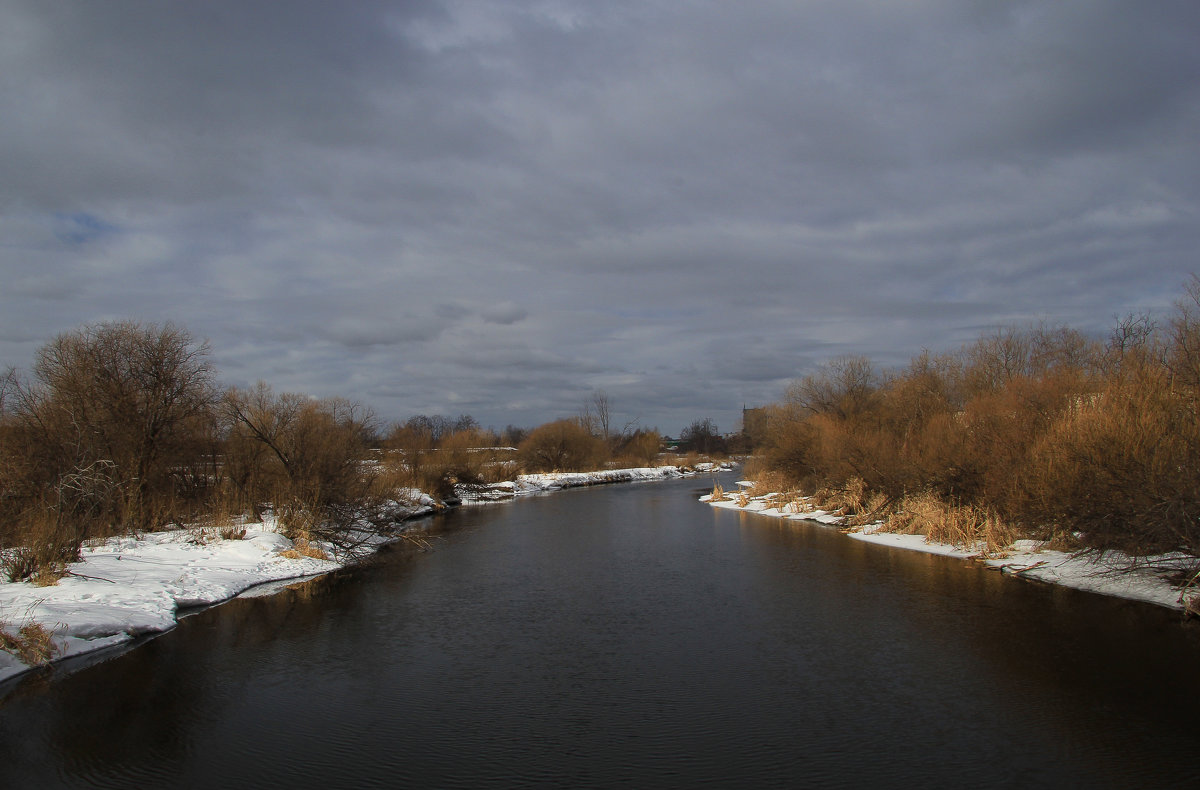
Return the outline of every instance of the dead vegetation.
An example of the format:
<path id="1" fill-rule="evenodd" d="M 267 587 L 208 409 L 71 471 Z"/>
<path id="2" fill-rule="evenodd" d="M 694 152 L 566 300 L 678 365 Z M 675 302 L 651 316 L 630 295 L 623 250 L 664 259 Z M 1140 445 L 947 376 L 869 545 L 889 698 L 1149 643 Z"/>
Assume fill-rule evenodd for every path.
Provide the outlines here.
<path id="1" fill-rule="evenodd" d="M 12 626 L 0 620 L 0 649 L 10 653 L 29 666 L 37 666 L 50 662 L 58 653 L 58 649 L 53 639 L 53 633 L 41 624 L 31 621 L 17 628 L 14 635 Z"/>
<path id="2" fill-rule="evenodd" d="M 297 537 L 293 542 L 293 547 L 279 552 L 279 556 L 291 559 L 309 558 L 321 560 L 330 560 L 331 558 L 327 552 L 304 537 Z"/>
<path id="3" fill-rule="evenodd" d="M 9 368 L 0 375 L 0 573 L 9 580 L 53 585 L 79 557 L 82 545 L 113 536 L 187 526 L 195 543 L 244 538 L 246 525 L 270 513 L 301 556 L 313 556 L 317 542 L 339 554 L 356 552 L 373 532 L 397 536 L 400 522 L 414 512 L 409 492 L 423 492 L 451 504 L 461 491 L 515 478 L 520 472 L 601 470 L 615 461 L 630 466 L 655 465 L 663 443 L 657 431 L 637 429 L 635 420 L 614 431 L 607 394 L 596 391 L 580 416 L 553 422 L 531 431 L 510 426 L 500 435 L 484 429 L 467 414 L 455 419 L 417 415 L 380 437 L 380 428 L 367 408 L 341 398 L 316 399 L 302 393 L 276 391 L 266 383 L 220 391 L 207 346 L 176 326 L 123 321 L 89 325 L 58 335 L 40 349 L 27 376 Z"/>
<path id="4" fill-rule="evenodd" d="M 936 495 L 927 492 L 903 498 L 884 521 L 881 530 L 895 533 L 924 535 L 929 542 L 940 543 L 968 550 L 978 550 L 991 554 L 999 553 L 1016 539 L 1016 533 L 1005 525 L 996 513 L 987 508 L 970 505 L 958 506 L 948 503 Z"/>
<path id="5" fill-rule="evenodd" d="M 1174 312 L 1161 329 L 1147 315 L 1120 318 L 1105 342 L 1063 326 L 998 329 L 955 353 L 938 356 L 923 351 L 903 370 L 880 373 L 863 357 L 840 358 L 790 386 L 785 400 L 766 409 L 767 431 L 752 497 L 774 492 L 809 492 L 816 507 L 845 515 L 853 526 L 884 519 L 886 529 L 920 533 L 953 545 L 981 545 L 994 552 L 1021 536 L 1103 551 L 1118 549 L 1136 557 L 1177 550 L 1200 555 L 1200 279 L 1193 278 Z"/>

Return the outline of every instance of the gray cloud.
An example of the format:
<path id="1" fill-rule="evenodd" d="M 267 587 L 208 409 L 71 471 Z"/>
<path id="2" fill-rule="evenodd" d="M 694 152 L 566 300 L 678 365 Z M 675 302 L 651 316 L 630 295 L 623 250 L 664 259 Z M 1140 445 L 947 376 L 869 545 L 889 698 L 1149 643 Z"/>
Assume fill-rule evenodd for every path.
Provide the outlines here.
<path id="1" fill-rule="evenodd" d="M 471 412 L 486 423 L 534 423 L 576 411 L 594 387 L 608 390 L 618 415 L 673 432 L 700 415 L 732 428 L 741 405 L 779 398 L 785 382 L 838 353 L 867 353 L 883 364 L 901 364 L 922 348 L 948 350 L 1003 322 L 1050 319 L 1100 333 L 1116 312 L 1168 309 L 1195 263 L 1199 237 L 1200 10 L 1189 0 L 1134 4 L 1113 1 L 706 3 L 546 0 L 493 4 L 461 2 L 261 3 L 165 4 L 1 1 L 0 16 L 0 364 L 27 366 L 39 344 L 80 323 L 128 317 L 176 321 L 210 342 L 225 380 L 364 399 L 388 420 L 420 411 Z"/>
<path id="2" fill-rule="evenodd" d="M 528 315 L 528 311 L 512 302 L 504 302 L 499 304 L 488 306 L 483 310 L 482 315 L 485 321 L 493 324 L 510 325 L 525 319 Z"/>

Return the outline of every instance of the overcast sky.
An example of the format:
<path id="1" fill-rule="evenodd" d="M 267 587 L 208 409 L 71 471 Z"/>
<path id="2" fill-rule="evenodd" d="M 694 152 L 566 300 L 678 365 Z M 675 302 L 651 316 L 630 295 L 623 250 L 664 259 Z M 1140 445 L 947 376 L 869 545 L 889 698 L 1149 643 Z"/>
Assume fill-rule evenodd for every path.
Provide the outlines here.
<path id="1" fill-rule="evenodd" d="M 594 389 L 607 391 L 617 426 L 633 419 L 672 434 L 699 416 L 735 429 L 743 406 L 779 400 L 788 381 L 839 354 L 867 354 L 882 366 L 902 365 L 922 349 L 953 350 L 996 326 L 1045 320 L 1103 334 L 1115 315 L 1150 309 L 1162 318 L 1200 263 L 1200 6 L 1196 1 L 956 0 L 629 0 L 465 2 L 169 2 L 0 0 L 0 364 L 27 369 L 35 350 L 59 332 L 107 319 L 171 320 L 210 342 L 222 382 L 359 399 L 388 421 L 417 413 L 472 414 L 485 425 L 531 425 L 575 413 Z"/>

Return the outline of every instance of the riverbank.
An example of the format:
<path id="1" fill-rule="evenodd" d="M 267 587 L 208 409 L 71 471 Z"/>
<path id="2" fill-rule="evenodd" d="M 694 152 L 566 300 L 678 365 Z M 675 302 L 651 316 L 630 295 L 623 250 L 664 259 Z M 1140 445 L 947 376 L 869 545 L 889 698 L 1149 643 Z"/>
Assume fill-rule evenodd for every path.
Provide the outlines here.
<path id="1" fill-rule="evenodd" d="M 1095 553 L 1072 553 L 1053 549 L 1036 540 L 1019 540 L 997 553 L 987 554 L 981 546 L 957 546 L 928 542 L 925 536 L 882 532 L 878 523 L 854 528 L 847 526 L 842 515 L 813 508 L 803 499 L 778 506 L 779 493 L 751 497 L 744 494 L 727 494 L 715 502 L 710 494 L 700 498 L 714 507 L 752 513 L 787 520 L 802 520 L 838 528 L 851 539 L 903 549 L 982 562 L 988 567 L 1009 575 L 1106 595 L 1140 601 L 1182 611 L 1188 608 L 1188 599 L 1194 612 L 1200 591 L 1185 594 L 1178 582 L 1180 575 L 1197 564 L 1196 558 L 1179 553 L 1152 557 L 1134 558 L 1119 552 Z M 743 480 L 739 486 L 750 487 L 751 483 Z"/>
<path id="2" fill-rule="evenodd" d="M 359 551 L 339 555 L 332 546 L 318 542 L 297 545 L 280 533 L 270 517 L 260 522 L 208 528 L 195 527 L 110 539 L 83 549 L 81 561 L 67 566 L 68 574 L 51 586 L 39 587 L 29 582 L 0 582 L 0 624 L 11 637 L 18 637 L 20 627 L 31 626 L 50 637 L 51 662 L 123 645 L 141 636 L 173 629 L 182 610 L 221 603 L 264 584 L 315 576 L 341 568 L 401 536 L 366 535 Z M 503 500 L 579 486 L 672 479 L 704 470 L 666 466 L 589 472 L 522 475 L 511 481 L 457 493 L 464 504 Z M 421 491 L 404 491 L 397 509 L 406 522 L 444 510 L 444 505 Z M 0 650 L 0 683 L 36 668 L 41 663 L 27 664 L 12 653 Z M 405 531 L 416 532 L 421 528 L 409 523 Z"/>
<path id="3" fill-rule="evenodd" d="M 732 465 L 704 462 L 691 467 L 666 466 L 603 470 L 588 472 L 557 472 L 520 475 L 516 480 L 471 487 L 456 487 L 456 493 L 463 505 L 509 500 L 519 496 L 549 492 L 570 488 L 628 482 L 640 482 L 675 478 L 691 474 L 711 472 L 717 469 L 732 469 Z"/>

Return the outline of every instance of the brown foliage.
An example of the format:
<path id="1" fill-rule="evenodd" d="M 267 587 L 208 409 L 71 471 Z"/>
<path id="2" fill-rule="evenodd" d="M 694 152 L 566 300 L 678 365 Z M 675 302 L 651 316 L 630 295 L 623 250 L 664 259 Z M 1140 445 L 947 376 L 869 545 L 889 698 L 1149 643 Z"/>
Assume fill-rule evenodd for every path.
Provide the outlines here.
<path id="1" fill-rule="evenodd" d="M 790 387 L 784 402 L 767 408 L 768 436 L 761 450 L 768 468 L 847 511 L 874 510 L 880 501 L 903 509 L 899 520 L 922 525 L 955 540 L 983 539 L 991 546 L 1022 531 L 1042 538 L 1082 531 L 1085 544 L 1101 549 L 1118 548 L 1137 554 L 1179 549 L 1200 553 L 1200 280 L 1194 277 L 1161 336 L 1148 316 L 1130 316 L 1119 321 L 1106 345 L 1065 327 L 1006 328 L 986 335 L 954 356 L 934 357 L 923 351 L 905 370 L 880 378 L 859 358 L 841 358 Z"/>
<path id="2" fill-rule="evenodd" d="M 456 486 L 473 486 L 510 479 L 518 473 L 513 450 L 498 446 L 500 439 L 494 433 L 475 427 L 457 430 L 441 439 L 436 447 L 429 433 L 413 426 L 410 422 L 391 429 L 384 444 L 387 450 L 384 463 L 399 486 L 416 488 L 445 499 L 455 496 Z"/>
<path id="3" fill-rule="evenodd" d="M 655 464 L 662 447 L 662 436 L 655 430 L 644 430 L 640 429 L 621 438 L 617 452 L 619 467 L 647 467 Z"/>
<path id="4" fill-rule="evenodd" d="M 1096 394 L 1078 399 L 1041 439 L 1031 454 L 1034 473 L 1029 480 L 1031 517 L 1041 523 L 1082 531 L 1088 544 L 1101 548 L 1119 548 L 1138 555 L 1180 548 L 1200 554 L 1200 424 L 1193 397 L 1186 388 L 1170 387 L 1168 373 L 1158 366 L 1129 371 Z"/>
<path id="5" fill-rule="evenodd" d="M 592 435 L 590 431 L 576 420 L 564 419 L 542 425 L 533 430 L 519 448 L 519 460 L 526 470 L 534 472 L 565 471 L 585 471 L 600 468 L 607 459 L 607 446 L 603 440 Z"/>
<path id="6" fill-rule="evenodd" d="M 249 391 L 230 390 L 224 401 L 229 426 L 227 462 L 228 473 L 243 486 L 242 493 L 250 503 L 272 502 L 288 533 L 307 531 L 330 538 L 329 530 L 342 531 L 372 491 L 372 470 L 364 465 L 372 416 L 356 404 L 340 399 L 314 400 L 295 393 L 276 394 L 262 381 Z"/>
<path id="7" fill-rule="evenodd" d="M 946 544 L 970 550 L 980 547 L 987 553 L 996 553 L 1016 540 L 1016 533 L 1007 526 L 993 510 L 973 505 L 953 505 L 930 491 L 903 498 L 882 528 L 890 532 L 925 535 L 928 541 Z"/>
<path id="8" fill-rule="evenodd" d="M 214 395 L 207 345 L 195 343 L 188 333 L 172 325 L 143 325 L 131 321 L 90 325 L 58 336 L 38 350 L 28 385 L 7 374 L 0 390 L 0 461 L 5 477 L 0 496 L 0 541 L 7 544 L 43 539 L 50 532 L 55 554 L 76 548 L 85 539 L 123 530 L 153 528 L 192 506 L 206 494 L 194 484 L 208 477 L 193 475 L 190 486 L 183 475 L 211 448 L 211 407 Z"/>

